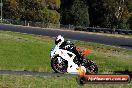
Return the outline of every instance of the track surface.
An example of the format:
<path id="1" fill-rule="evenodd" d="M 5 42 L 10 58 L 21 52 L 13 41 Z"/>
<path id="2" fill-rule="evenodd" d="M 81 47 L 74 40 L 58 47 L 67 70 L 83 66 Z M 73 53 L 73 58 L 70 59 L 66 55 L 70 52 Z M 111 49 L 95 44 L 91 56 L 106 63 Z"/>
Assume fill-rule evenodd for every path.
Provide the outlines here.
<path id="1" fill-rule="evenodd" d="M 19 71 L 5 70 L 0 70 L 0 75 L 19 75 L 23 76 L 21 75 L 28 76 L 51 76 L 64 77 L 68 77 L 77 76 L 74 74 L 64 74 L 66 75 L 58 73 L 45 72 L 41 72 L 29 71 Z"/>
<path id="2" fill-rule="evenodd" d="M 46 29 L 45 27 L 45 29 L 39 28 L 28 27 L 18 26 L 10 25 L 0 24 L 0 30 L 10 31 L 19 32 L 31 34 L 44 35 L 54 37 L 60 34 L 64 36 L 65 38 L 69 38 L 71 39 L 85 41 L 98 43 L 110 45 L 121 47 L 132 49 L 132 38 L 120 38 L 107 36 L 92 34 L 84 33 L 76 32 L 68 31 L 64 31 L 53 29 L 55 30 L 50 29 Z"/>

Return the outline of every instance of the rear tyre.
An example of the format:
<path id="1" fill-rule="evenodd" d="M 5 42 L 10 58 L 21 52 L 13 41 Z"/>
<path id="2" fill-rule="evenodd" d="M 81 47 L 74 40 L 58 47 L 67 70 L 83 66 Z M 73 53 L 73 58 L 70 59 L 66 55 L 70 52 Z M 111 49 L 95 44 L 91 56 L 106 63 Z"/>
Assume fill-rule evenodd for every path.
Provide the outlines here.
<path id="1" fill-rule="evenodd" d="M 95 62 L 91 61 L 93 60 L 86 59 L 85 65 L 86 69 L 86 74 L 97 74 L 98 72 L 98 68 Z"/>
<path id="2" fill-rule="evenodd" d="M 60 57 L 58 56 L 57 56 L 51 59 L 51 66 L 53 70 L 57 73 L 62 73 L 63 74 L 67 72 L 68 64 L 68 62 Z M 61 58 L 62 59 L 61 63 L 59 63 L 58 58 Z"/>

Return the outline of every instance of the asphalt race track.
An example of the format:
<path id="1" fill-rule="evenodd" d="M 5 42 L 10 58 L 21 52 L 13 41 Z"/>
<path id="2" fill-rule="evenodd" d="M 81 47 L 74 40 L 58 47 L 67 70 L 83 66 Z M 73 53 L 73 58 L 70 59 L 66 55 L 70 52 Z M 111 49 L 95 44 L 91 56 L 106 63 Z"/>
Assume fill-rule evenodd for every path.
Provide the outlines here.
<path id="1" fill-rule="evenodd" d="M 80 32 L 66 31 L 59 30 L 55 29 L 46 29 L 46 28 L 44 29 L 35 27 L 31 27 L 17 26 L 4 24 L 0 24 L 0 30 L 10 31 L 19 32 L 31 34 L 42 35 L 54 37 L 60 34 L 64 36 L 66 38 L 77 40 L 92 42 L 104 44 L 111 45 L 115 46 L 122 47 L 130 49 L 132 49 L 132 38 L 128 38 L 114 37 L 100 35 L 92 34 L 84 33 Z"/>
<path id="2" fill-rule="evenodd" d="M 27 76 L 48 76 L 52 77 L 50 76 L 57 77 L 71 77 L 76 76 L 78 75 L 72 74 L 64 74 L 66 75 L 63 74 L 51 72 L 42 72 L 28 71 L 19 71 L 5 70 L 0 70 L 0 75 L 18 75 L 22 76 L 20 75 Z"/>

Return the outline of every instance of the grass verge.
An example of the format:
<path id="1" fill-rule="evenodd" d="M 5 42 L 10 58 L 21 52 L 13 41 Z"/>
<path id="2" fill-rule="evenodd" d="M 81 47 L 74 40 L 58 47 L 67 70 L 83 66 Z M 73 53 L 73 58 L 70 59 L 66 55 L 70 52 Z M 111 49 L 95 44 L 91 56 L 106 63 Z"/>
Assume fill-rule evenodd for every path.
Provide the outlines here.
<path id="1" fill-rule="evenodd" d="M 8 76 L 0 76 L 0 88 L 55 88 L 53 87 L 60 88 L 131 88 L 132 84 L 132 83 L 128 84 L 85 84 L 84 86 L 78 85 L 76 81 L 76 77 L 69 78 L 59 77 L 41 77 L 25 76 L 10 76 L 6 75 Z"/>

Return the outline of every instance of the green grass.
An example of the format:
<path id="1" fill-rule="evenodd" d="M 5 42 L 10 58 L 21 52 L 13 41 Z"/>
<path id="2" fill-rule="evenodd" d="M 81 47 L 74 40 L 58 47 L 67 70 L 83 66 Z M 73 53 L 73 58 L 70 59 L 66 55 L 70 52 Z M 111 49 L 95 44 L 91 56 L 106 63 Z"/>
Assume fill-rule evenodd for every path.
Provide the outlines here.
<path id="1" fill-rule="evenodd" d="M 0 31 L 0 69 L 1 69 L 24 70 L 41 71 L 51 71 L 50 64 L 49 65 L 50 60 L 49 55 L 50 48 L 52 45 L 52 41 L 49 40 L 52 38 L 44 37 L 38 37 L 40 36 L 35 37 L 34 35 L 30 35 L 15 33 L 10 32 L 6 32 Z"/>
<path id="2" fill-rule="evenodd" d="M 33 35 L 24 34 L 20 33 L 5 31 L 0 31 L 0 69 L 5 70 L 19 70 L 38 71 L 42 72 L 44 71 L 49 72 L 53 71 L 50 66 L 50 60 L 49 56 L 50 50 L 54 42 L 53 43 L 53 38 L 45 36 Z M 115 47 L 103 45 L 104 44 L 99 44 L 87 42 L 79 41 L 73 41 L 78 47 L 83 48 L 89 48 L 91 49 L 90 53 L 85 56 L 88 58 L 90 58 L 96 62 L 99 68 L 99 73 L 113 73 L 113 71 L 122 71 L 126 69 L 131 70 L 132 72 L 132 50 Z M 16 88 L 20 87 L 25 88 L 51 88 L 57 86 L 57 88 L 81 88 L 79 87 L 85 88 L 89 88 L 87 87 L 94 88 L 119 88 L 117 87 L 124 88 L 130 88 L 132 85 L 132 83 L 128 84 L 114 84 L 116 85 L 111 84 L 107 85 L 108 84 L 92 84 L 84 85 L 83 87 L 78 85 L 76 81 L 75 77 L 70 78 L 58 77 L 43 77 L 23 76 L 15 76 L 4 75 L 0 76 L 0 88 Z"/>

